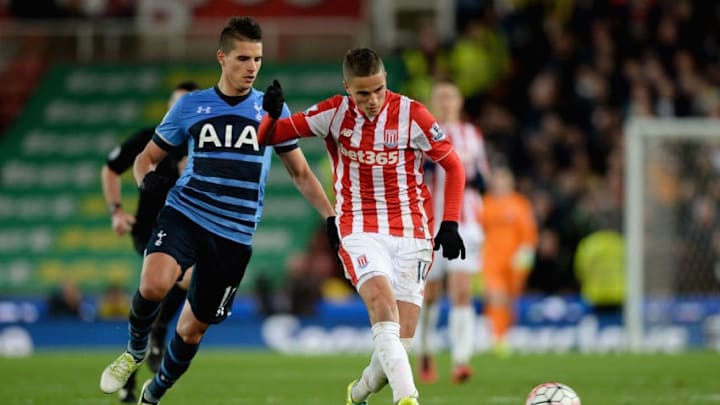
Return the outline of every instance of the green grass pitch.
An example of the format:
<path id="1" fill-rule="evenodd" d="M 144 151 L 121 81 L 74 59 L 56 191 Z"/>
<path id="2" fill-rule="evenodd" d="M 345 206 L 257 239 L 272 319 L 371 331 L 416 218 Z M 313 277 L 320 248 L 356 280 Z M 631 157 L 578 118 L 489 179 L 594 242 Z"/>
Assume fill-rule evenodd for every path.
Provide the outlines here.
<path id="1" fill-rule="evenodd" d="M 423 405 L 446 404 L 510 404 L 523 405 L 526 395 L 535 384 L 548 381 L 561 381 L 578 391 L 584 405 L 605 405 L 720 404 L 720 354 L 711 352 L 690 352 L 670 355 L 632 355 L 620 354 L 598 355 L 569 354 L 517 355 L 503 360 L 489 355 L 477 355 L 472 362 L 476 373 L 469 383 L 459 386 L 449 383 L 449 360 L 446 354 L 437 358 L 441 380 L 433 385 L 418 384 Z M 311 356 L 291 356 L 268 352 L 252 352 L 209 348 L 200 350 L 191 368 L 162 401 L 162 405 L 221 405 L 242 404 L 343 405 L 346 384 L 358 375 L 370 357 L 357 355 Z M 28 358 L 0 358 L 0 389 L 3 405 L 22 405 L 119 404 L 115 396 L 101 393 L 98 386 L 101 370 L 119 353 L 92 351 L 67 351 L 63 352 L 40 352 Z M 391 404 L 390 391 L 387 387 L 371 398 L 370 404 Z M 139 384 L 151 375 L 144 365 L 139 380 Z"/>

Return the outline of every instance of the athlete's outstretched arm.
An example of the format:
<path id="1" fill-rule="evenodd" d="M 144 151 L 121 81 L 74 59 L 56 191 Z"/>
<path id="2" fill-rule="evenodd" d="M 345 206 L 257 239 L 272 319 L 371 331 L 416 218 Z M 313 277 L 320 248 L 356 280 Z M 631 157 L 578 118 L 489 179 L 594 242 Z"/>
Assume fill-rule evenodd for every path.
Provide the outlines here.
<path id="1" fill-rule="evenodd" d="M 282 153 L 278 155 L 285 167 L 297 188 L 324 219 L 336 215 L 332 205 L 329 201 L 321 184 L 309 166 L 303 153 L 298 147 L 290 151 Z"/>
<path id="2" fill-rule="evenodd" d="M 286 118 L 279 118 L 282 113 L 284 101 L 284 94 L 280 83 L 275 79 L 272 84 L 268 87 L 263 97 L 263 109 L 267 112 L 261 121 L 258 128 L 258 143 L 266 145 L 274 145 L 304 136 L 308 137 L 313 135 L 305 122 L 302 111 Z"/>
<path id="3" fill-rule="evenodd" d="M 261 121 L 258 130 L 258 143 L 268 145 L 274 145 L 294 139 L 314 136 L 308 127 L 304 119 L 303 112 L 298 112 L 289 117 L 273 119 L 267 113 Z"/>

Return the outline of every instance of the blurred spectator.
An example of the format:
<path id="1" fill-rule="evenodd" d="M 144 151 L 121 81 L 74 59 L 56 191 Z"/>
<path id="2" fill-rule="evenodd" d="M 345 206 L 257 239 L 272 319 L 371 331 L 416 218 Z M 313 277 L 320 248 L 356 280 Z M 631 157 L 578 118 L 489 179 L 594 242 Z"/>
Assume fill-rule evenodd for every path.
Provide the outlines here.
<path id="1" fill-rule="evenodd" d="M 48 312 L 51 317 L 75 317 L 80 318 L 83 314 L 83 296 L 76 282 L 71 279 L 65 279 L 50 295 L 48 303 Z"/>
<path id="2" fill-rule="evenodd" d="M 449 73 L 448 58 L 448 51 L 441 42 L 439 35 L 431 21 L 423 20 L 420 24 L 417 33 L 415 46 L 402 51 L 401 56 L 406 76 L 401 92 L 412 98 L 425 103 L 429 102 L 432 85 L 438 79 L 447 78 Z"/>
<path id="3" fill-rule="evenodd" d="M 623 237 L 617 230 L 609 229 L 604 229 L 595 232 L 582 239 L 578 246 L 574 259 L 575 271 L 580 282 L 582 296 L 596 311 L 605 312 L 619 313 L 625 298 L 626 285 L 625 262 L 625 247 Z"/>
<path id="4" fill-rule="evenodd" d="M 457 84 L 465 100 L 464 110 L 471 116 L 475 116 L 479 114 L 482 101 L 486 95 L 509 71 L 510 64 L 509 51 L 504 34 L 499 28 L 495 15 L 491 7 L 486 7 L 482 18 L 469 21 L 464 29 L 462 34 L 453 45 L 450 51 L 450 70 L 453 79 Z"/>
<path id="5" fill-rule="evenodd" d="M 98 307 L 98 316 L 102 319 L 106 319 L 125 320 L 128 315 L 130 307 L 130 296 L 121 286 L 114 284 L 110 284 L 107 288 L 103 295 L 99 298 Z"/>

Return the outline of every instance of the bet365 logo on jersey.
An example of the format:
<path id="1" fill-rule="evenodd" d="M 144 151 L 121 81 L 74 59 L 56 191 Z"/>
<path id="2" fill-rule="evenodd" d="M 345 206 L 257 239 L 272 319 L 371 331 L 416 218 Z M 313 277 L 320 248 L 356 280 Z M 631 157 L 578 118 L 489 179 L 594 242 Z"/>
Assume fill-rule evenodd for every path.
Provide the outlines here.
<path id="1" fill-rule="evenodd" d="M 393 165 L 398 163 L 400 154 L 398 150 L 388 151 L 358 150 L 349 150 L 343 145 L 339 143 L 339 150 L 342 155 L 347 157 L 351 160 L 364 164 L 371 165 Z"/>

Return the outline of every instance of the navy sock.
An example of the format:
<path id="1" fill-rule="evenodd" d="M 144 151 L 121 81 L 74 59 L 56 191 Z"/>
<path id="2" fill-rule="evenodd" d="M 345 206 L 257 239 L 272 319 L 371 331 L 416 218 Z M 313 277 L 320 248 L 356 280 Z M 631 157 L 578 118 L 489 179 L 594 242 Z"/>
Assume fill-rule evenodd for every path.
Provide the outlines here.
<path id="1" fill-rule="evenodd" d="M 166 296 L 161 303 L 158 315 L 152 329 L 153 339 L 165 340 L 168 325 L 185 301 L 186 291 L 176 285 L 175 285 Z"/>
<path id="2" fill-rule="evenodd" d="M 128 350 L 138 362 L 145 357 L 148 344 L 149 334 L 151 330 L 152 324 L 156 317 L 160 302 L 150 301 L 143 298 L 138 290 L 134 295 L 129 317 L 129 335 Z"/>
<path id="3" fill-rule="evenodd" d="M 147 389 L 145 394 L 147 399 L 153 402 L 158 402 L 169 388 L 174 384 L 189 367 L 192 360 L 199 348 L 198 344 L 186 344 L 176 332 L 166 349 L 160 370 L 156 374 Z"/>

